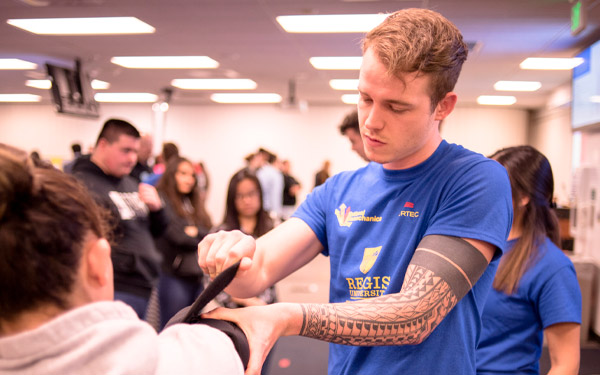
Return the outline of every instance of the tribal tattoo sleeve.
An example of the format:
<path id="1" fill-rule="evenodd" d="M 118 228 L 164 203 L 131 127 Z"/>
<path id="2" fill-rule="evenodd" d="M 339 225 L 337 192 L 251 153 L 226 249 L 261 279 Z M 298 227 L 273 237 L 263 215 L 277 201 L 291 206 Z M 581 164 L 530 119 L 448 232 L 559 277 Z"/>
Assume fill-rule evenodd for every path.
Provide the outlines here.
<path id="1" fill-rule="evenodd" d="M 486 269 L 488 263 L 483 254 L 467 242 L 459 238 L 443 236 L 428 236 L 421 241 L 408 267 L 400 292 L 362 301 L 331 304 L 302 304 L 303 320 L 300 335 L 335 343 L 349 345 L 372 346 L 418 344 L 424 340 L 468 291 Z"/>

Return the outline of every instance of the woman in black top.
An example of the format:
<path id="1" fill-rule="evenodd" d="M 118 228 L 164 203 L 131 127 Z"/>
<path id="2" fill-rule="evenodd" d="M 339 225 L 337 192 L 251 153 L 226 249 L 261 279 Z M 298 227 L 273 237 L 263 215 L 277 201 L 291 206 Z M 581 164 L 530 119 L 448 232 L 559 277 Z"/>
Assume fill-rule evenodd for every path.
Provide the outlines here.
<path id="1" fill-rule="evenodd" d="M 203 273 L 197 264 L 197 246 L 199 242 L 209 231 L 211 227 L 211 220 L 205 209 L 199 190 L 194 167 L 190 161 L 181 157 L 174 157 L 168 162 L 164 173 L 157 185 L 157 189 L 162 199 L 170 221 L 165 233 L 156 241 L 156 245 L 163 255 L 162 272 L 159 283 L 159 297 L 161 312 L 161 329 L 172 316 L 182 308 L 191 304 L 203 289 L 202 277 Z"/>

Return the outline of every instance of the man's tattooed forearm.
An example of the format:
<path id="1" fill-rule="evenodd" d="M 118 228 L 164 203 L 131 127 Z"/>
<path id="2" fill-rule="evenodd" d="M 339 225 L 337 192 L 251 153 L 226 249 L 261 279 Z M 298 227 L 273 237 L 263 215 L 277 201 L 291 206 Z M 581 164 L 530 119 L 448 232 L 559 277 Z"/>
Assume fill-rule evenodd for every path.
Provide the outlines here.
<path id="1" fill-rule="evenodd" d="M 300 335 L 340 344 L 370 346 L 412 344 L 418 344 L 425 339 L 457 303 L 456 297 L 446 282 L 428 270 L 418 266 L 410 265 L 406 273 L 404 285 L 401 292 L 358 302 L 330 304 L 302 304 L 303 322 Z"/>

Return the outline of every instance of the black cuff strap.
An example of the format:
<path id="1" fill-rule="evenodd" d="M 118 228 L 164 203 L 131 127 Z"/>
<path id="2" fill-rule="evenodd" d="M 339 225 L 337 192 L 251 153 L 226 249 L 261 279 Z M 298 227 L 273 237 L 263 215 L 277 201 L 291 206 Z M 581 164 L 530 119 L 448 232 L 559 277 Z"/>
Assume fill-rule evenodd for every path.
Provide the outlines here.
<path id="1" fill-rule="evenodd" d="M 165 327 L 166 328 L 171 325 L 180 323 L 195 324 L 204 324 L 217 329 L 226 334 L 232 341 L 245 369 L 247 368 L 250 352 L 247 338 L 239 326 L 232 322 L 214 319 L 204 319 L 200 317 L 202 309 L 228 285 L 236 275 L 240 263 L 239 261 L 228 268 L 221 273 L 208 285 L 191 306 L 186 307 L 174 315 L 168 322 Z"/>

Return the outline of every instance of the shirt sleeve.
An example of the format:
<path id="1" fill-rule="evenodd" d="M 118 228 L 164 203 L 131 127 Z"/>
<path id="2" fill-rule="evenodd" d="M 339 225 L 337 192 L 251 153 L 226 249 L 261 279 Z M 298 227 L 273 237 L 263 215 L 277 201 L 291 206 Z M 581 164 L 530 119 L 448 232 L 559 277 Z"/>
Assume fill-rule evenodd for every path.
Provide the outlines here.
<path id="1" fill-rule="evenodd" d="M 215 375 L 238 374 L 243 375 L 244 368 L 231 340 L 223 333 L 213 328 L 204 325 L 194 324 L 176 324 L 164 330 L 159 336 L 159 345 L 160 355 L 157 374 L 208 374 Z"/>
<path id="2" fill-rule="evenodd" d="M 438 234 L 480 240 L 491 244 L 497 247 L 496 258 L 500 255 L 512 224 L 512 199 L 509 179 L 505 169 L 498 163 L 492 160 L 485 160 L 474 165 L 453 180 L 441 199 L 440 207 L 434 216 L 427 230 L 426 235 Z"/>
<path id="3" fill-rule="evenodd" d="M 581 318 L 582 302 L 580 289 L 575 270 L 572 265 L 567 265 L 562 267 L 551 275 L 551 276 L 541 287 L 538 294 L 538 312 L 544 329 L 551 325 L 559 323 L 581 323 Z"/>
<path id="4" fill-rule="evenodd" d="M 327 256 L 329 255 L 327 244 L 326 229 L 326 210 L 328 206 L 327 203 L 327 192 L 335 177 L 316 187 L 312 190 L 291 217 L 296 217 L 304 221 L 313 231 L 322 245 L 324 249 L 322 253 Z"/>

